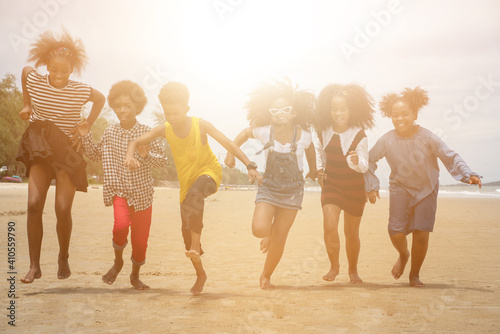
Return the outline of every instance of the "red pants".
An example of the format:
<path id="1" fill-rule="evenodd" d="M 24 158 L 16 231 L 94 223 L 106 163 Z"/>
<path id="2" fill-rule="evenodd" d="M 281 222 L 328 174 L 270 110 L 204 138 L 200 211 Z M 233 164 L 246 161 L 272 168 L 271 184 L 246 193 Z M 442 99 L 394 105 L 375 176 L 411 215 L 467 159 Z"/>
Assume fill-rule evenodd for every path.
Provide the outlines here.
<path id="1" fill-rule="evenodd" d="M 136 212 L 133 206 L 128 206 L 127 199 L 115 196 L 113 200 L 114 216 L 113 239 L 113 247 L 118 250 L 124 249 L 127 244 L 127 238 L 130 226 L 131 232 L 132 254 L 132 261 L 136 264 L 141 265 L 145 263 L 147 244 L 151 224 L 152 210 L 152 206 L 144 210 Z"/>

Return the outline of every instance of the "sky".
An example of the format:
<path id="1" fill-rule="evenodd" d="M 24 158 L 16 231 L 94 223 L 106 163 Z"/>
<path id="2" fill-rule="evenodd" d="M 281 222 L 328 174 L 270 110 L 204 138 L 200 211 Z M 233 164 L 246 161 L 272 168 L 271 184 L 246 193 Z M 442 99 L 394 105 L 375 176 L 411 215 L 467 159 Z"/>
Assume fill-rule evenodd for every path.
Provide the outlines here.
<path id="1" fill-rule="evenodd" d="M 157 95 L 162 85 L 169 81 L 181 81 L 187 85 L 191 94 L 189 114 L 208 120 L 231 139 L 249 124 L 243 106 L 252 87 L 263 81 L 288 77 L 301 88 L 318 92 L 329 83 L 356 83 L 364 86 L 377 102 L 387 93 L 400 92 L 403 88 L 420 86 L 429 92 L 430 103 L 420 112 L 418 123 L 439 135 L 449 147 L 458 152 L 473 170 L 483 176 L 483 183 L 500 180 L 500 53 L 500 2 L 495 0 L 483 1 L 444 0 L 440 1 L 383 0 L 361 1 L 208 0 L 102 1 L 61 0 L 15 1 L 0 0 L 0 75 L 15 73 L 20 87 L 20 73 L 26 62 L 30 46 L 42 32 L 49 29 L 59 34 L 64 26 L 73 36 L 83 39 L 90 62 L 79 77 L 73 74 L 72 79 L 88 83 L 107 96 L 112 83 L 127 79 L 139 83 L 145 90 L 149 101 L 138 120 L 153 126 L 153 111 L 160 109 Z M 375 127 L 367 133 L 370 148 L 384 132 L 392 129 L 392 122 L 377 114 Z M 253 156 L 260 145 L 252 140 L 243 146 L 244 152 L 262 166 L 262 156 Z M 440 184 L 452 184 L 457 182 L 441 167 Z M 385 184 L 389 171 L 386 164 L 382 163 L 377 174 Z M 225 153 L 220 145 L 210 141 L 215 154 L 223 161 Z M 46 73 L 46 68 L 39 67 L 40 73 Z"/>

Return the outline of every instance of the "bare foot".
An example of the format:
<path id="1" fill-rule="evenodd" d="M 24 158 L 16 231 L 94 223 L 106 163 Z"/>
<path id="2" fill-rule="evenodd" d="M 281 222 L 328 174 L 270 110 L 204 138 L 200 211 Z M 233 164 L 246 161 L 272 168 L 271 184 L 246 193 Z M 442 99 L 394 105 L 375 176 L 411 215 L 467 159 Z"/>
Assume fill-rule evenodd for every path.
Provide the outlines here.
<path id="1" fill-rule="evenodd" d="M 418 275 L 410 275 L 409 280 L 411 286 L 416 287 L 425 287 L 425 284 L 422 282 L 420 280 Z"/>
<path id="2" fill-rule="evenodd" d="M 267 253 L 268 249 L 269 249 L 270 241 L 271 240 L 270 237 L 266 237 L 262 239 L 260 243 L 260 250 L 263 254 Z"/>
<path id="3" fill-rule="evenodd" d="M 359 276 L 357 272 L 349 272 L 350 282 L 352 284 L 358 284 L 363 283 L 362 279 Z"/>
<path id="4" fill-rule="evenodd" d="M 116 279 L 118 274 L 119 274 L 123 266 L 123 260 L 120 261 L 115 259 L 115 260 L 114 264 L 106 274 L 102 276 L 102 281 L 107 284 L 112 285 Z"/>
<path id="5" fill-rule="evenodd" d="M 322 278 L 326 281 L 334 281 L 336 277 L 339 273 L 339 267 L 331 267 L 329 272 L 325 275 Z"/>
<path id="6" fill-rule="evenodd" d="M 267 278 L 261 275 L 260 280 L 260 285 L 261 289 L 274 289 L 275 287 L 276 286 L 272 284 L 269 278 Z"/>
<path id="7" fill-rule="evenodd" d="M 410 254 L 410 253 L 407 249 L 406 256 L 399 256 L 391 271 L 392 275 L 395 279 L 399 279 L 404 272 L 405 267 L 408 261 Z"/>
<path id="8" fill-rule="evenodd" d="M 202 273 L 197 275 L 197 278 L 195 283 L 191 289 L 190 292 L 195 296 L 196 296 L 200 295 L 203 290 L 205 282 L 206 282 L 207 278 L 207 276 L 205 272 Z"/>
<path id="9" fill-rule="evenodd" d="M 201 257 L 199 252 L 195 250 L 190 250 L 185 252 L 186 257 L 190 258 L 193 262 L 199 262 L 201 261 Z"/>
<path id="10" fill-rule="evenodd" d="M 66 279 L 70 277 L 71 273 L 68 260 L 68 256 L 64 256 L 66 257 L 59 257 L 58 262 L 58 266 L 59 264 L 57 275 L 59 280 L 60 279 Z"/>
<path id="11" fill-rule="evenodd" d="M 41 278 L 42 274 L 40 268 L 35 268 L 31 269 L 30 267 L 30 269 L 23 279 L 22 277 L 21 280 L 21 282 L 27 284 L 33 283 L 34 279 L 38 279 Z"/>
<path id="12" fill-rule="evenodd" d="M 145 284 L 140 280 L 138 275 L 136 276 L 131 274 L 130 277 L 130 281 L 132 285 L 135 289 L 142 290 L 148 289 L 150 288 L 149 286 Z"/>

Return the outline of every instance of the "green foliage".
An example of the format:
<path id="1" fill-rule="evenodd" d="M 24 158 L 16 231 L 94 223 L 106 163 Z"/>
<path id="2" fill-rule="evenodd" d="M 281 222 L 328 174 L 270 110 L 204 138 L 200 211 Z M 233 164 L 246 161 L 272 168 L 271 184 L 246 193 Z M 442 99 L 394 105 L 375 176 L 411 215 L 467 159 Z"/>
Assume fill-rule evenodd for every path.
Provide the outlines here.
<path id="1" fill-rule="evenodd" d="M 9 170 L 9 174 L 24 174 L 24 166 L 22 163 L 15 161 L 21 137 L 28 125 L 28 122 L 22 120 L 19 115 L 23 105 L 23 97 L 21 92 L 16 85 L 16 77 L 12 74 L 6 74 L 0 83 L 0 166 L 8 166 Z"/>

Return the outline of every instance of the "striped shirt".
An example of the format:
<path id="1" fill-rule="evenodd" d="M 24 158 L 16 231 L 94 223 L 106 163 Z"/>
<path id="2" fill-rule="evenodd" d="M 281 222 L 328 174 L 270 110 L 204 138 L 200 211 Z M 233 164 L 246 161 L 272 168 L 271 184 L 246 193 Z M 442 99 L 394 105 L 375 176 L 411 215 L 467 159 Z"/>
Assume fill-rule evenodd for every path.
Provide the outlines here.
<path id="1" fill-rule="evenodd" d="M 153 187 L 153 179 L 151 173 L 151 166 L 161 167 L 165 165 L 167 161 L 162 148 L 158 139 L 156 139 L 149 144 L 149 152 L 146 158 L 142 158 L 136 151 L 135 158 L 140 162 L 140 166 L 137 170 L 129 171 L 124 165 L 125 158 L 129 142 L 150 131 L 150 127 L 136 122 L 134 126 L 130 129 L 124 129 L 118 124 L 107 127 L 98 143 L 93 142 L 91 133 L 81 139 L 86 155 L 92 160 L 96 161 L 103 160 L 104 177 L 103 196 L 105 206 L 112 206 L 114 196 L 122 197 L 126 199 L 129 206 L 134 206 L 135 211 L 142 211 L 152 206 L 154 188 Z"/>
<path id="2" fill-rule="evenodd" d="M 75 81 L 69 80 L 66 86 L 62 88 L 55 88 L 50 85 L 48 75 L 43 76 L 34 70 L 28 73 L 26 87 L 31 98 L 33 106 L 33 112 L 30 118 L 30 123 L 39 120 L 47 120 L 52 122 L 68 136 L 70 132 L 81 119 L 81 110 L 84 104 L 88 102 L 90 98 L 92 90 L 91 86 Z"/>

